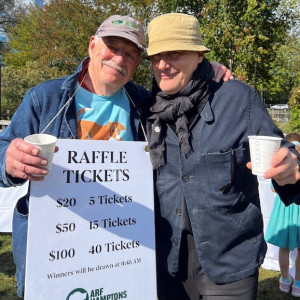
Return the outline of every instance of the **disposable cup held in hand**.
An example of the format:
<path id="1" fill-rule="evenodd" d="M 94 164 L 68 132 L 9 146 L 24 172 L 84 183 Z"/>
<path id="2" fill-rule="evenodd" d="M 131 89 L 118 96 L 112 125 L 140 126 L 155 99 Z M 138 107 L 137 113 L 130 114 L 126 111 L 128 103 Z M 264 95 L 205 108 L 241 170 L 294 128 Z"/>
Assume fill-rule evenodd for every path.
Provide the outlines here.
<path id="1" fill-rule="evenodd" d="M 281 142 L 281 138 L 277 137 L 267 136 L 248 136 L 249 140 L 250 149 L 250 153 L 252 168 L 252 174 L 262 176 L 267 170 L 271 168 L 271 159 L 274 154 L 279 150 Z"/>
<path id="2" fill-rule="evenodd" d="M 39 153 L 39 157 L 47 158 L 48 164 L 48 165 L 44 167 L 47 168 L 50 172 L 52 164 L 53 156 L 55 150 L 55 146 L 57 139 L 56 137 L 48 134 L 34 134 L 28 136 L 24 138 L 24 141 L 36 146 L 40 151 Z"/>

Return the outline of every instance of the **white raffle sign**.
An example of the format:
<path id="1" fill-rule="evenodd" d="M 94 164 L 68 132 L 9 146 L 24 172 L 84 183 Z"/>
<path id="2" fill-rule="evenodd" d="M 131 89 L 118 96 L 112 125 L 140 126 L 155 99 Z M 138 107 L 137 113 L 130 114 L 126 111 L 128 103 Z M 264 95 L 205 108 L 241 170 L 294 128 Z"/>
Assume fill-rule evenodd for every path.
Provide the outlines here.
<path id="1" fill-rule="evenodd" d="M 108 300 L 131 299 L 156 300 L 156 289 L 153 184 L 152 169 L 149 157 L 149 153 L 145 151 L 146 142 L 122 142 L 67 140 L 58 140 L 59 153 L 55 153 L 51 172 L 43 182 L 32 182 L 31 189 L 29 222 L 27 248 L 27 258 L 25 288 L 25 300 L 39 299 L 78 300 Z"/>

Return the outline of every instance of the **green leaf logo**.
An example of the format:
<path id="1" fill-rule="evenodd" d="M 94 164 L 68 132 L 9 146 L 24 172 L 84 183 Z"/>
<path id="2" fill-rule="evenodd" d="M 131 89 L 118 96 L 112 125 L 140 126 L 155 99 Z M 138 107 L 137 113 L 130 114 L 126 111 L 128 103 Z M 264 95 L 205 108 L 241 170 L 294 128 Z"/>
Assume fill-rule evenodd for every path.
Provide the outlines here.
<path id="1" fill-rule="evenodd" d="M 119 19 L 112 21 L 112 24 L 117 25 L 121 25 L 125 24 L 125 21 L 120 19 Z"/>
<path id="2" fill-rule="evenodd" d="M 131 28 L 137 31 L 139 30 L 137 29 L 139 29 L 137 25 L 129 21 L 128 23 L 127 21 L 127 25 Z"/>

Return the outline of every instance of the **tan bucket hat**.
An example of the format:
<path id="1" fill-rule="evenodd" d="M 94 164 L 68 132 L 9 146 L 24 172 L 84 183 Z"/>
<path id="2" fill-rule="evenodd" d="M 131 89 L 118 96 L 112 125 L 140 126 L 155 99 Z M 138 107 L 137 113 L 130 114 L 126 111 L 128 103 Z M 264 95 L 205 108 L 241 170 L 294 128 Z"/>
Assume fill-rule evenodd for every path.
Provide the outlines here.
<path id="1" fill-rule="evenodd" d="M 179 13 L 170 13 L 159 16 L 155 18 L 149 23 L 148 28 L 148 32 L 149 44 L 146 56 L 151 56 L 162 52 L 171 51 L 181 50 L 192 51 L 210 52 L 210 50 L 206 47 L 203 44 L 200 31 L 200 25 L 197 19 L 193 16 L 185 14 Z"/>

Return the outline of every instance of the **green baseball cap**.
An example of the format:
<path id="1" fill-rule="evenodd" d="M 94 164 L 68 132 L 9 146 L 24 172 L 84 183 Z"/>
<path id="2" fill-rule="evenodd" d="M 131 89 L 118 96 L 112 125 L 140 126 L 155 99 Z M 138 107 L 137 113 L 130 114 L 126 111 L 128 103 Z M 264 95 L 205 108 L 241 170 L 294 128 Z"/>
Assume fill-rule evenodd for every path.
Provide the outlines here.
<path id="1" fill-rule="evenodd" d="M 138 21 L 129 16 L 113 15 L 103 22 L 96 32 L 95 36 L 100 37 L 105 37 L 112 36 L 121 37 L 126 39 L 132 42 L 137 45 L 140 50 L 144 51 L 146 50 L 145 33 L 142 27 Z"/>

